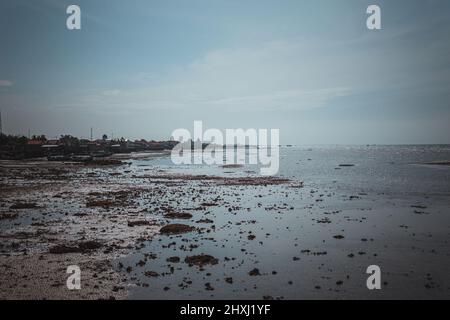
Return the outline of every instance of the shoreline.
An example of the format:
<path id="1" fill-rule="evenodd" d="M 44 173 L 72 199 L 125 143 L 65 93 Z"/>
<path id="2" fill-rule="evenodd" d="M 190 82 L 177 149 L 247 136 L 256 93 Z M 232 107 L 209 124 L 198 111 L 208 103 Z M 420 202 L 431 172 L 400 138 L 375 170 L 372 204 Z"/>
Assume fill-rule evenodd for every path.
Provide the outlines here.
<path id="1" fill-rule="evenodd" d="M 447 252 L 448 225 L 448 173 L 410 164 L 420 162 L 420 158 L 397 161 L 366 164 L 351 157 L 323 160 L 322 153 L 311 154 L 292 152 L 280 177 L 269 178 L 255 175 L 251 167 L 177 168 L 164 158 L 144 162 L 138 160 L 114 166 L 91 166 L 52 162 L 28 162 L 0 163 L 0 185 L 3 197 L 0 201 L 0 255 L 4 298 L 35 299 L 224 299 L 228 298 L 249 299 L 371 299 L 374 293 L 367 291 L 365 270 L 368 265 L 377 264 L 383 269 L 383 290 L 376 296 L 387 299 L 433 297 L 446 297 L 450 291 L 449 279 L 440 266 L 450 264 Z M 82 291 L 68 291 L 65 286 L 67 265 L 78 264 L 82 272 Z M 380 180 L 383 172 L 391 172 L 391 180 Z M 355 165 L 335 170 L 338 163 Z M 405 185 L 403 181 L 420 181 L 419 185 L 410 183 Z M 367 170 L 375 172 L 371 179 L 366 175 Z"/>
<path id="2" fill-rule="evenodd" d="M 150 212 L 141 202 L 165 191 L 167 187 L 179 186 L 179 190 L 189 187 L 190 183 L 220 187 L 263 187 L 291 184 L 289 179 L 260 177 L 248 178 L 176 174 L 153 169 L 135 177 L 128 169 L 128 163 L 109 166 L 88 166 L 76 163 L 45 161 L 0 161 L 2 197 L 0 205 L 0 225 L 1 289 L 0 299 L 127 299 L 130 280 L 123 276 L 119 260 L 141 248 L 157 234 L 162 226 L 178 227 L 172 220 L 191 218 L 193 215 L 180 213 L 177 208 L 164 207 L 164 201 L 158 201 L 163 211 Z M 71 291 L 64 286 L 68 276 L 65 271 L 68 265 L 79 265 L 82 272 L 82 284 L 87 290 Z M 202 205 L 201 211 L 221 204 L 211 201 Z M 298 188 L 303 186 L 297 183 L 292 186 Z M 141 160 L 142 154 L 136 157 Z"/>
<path id="3" fill-rule="evenodd" d="M 115 181 L 105 187 L 101 181 L 95 182 L 96 176 L 88 176 L 87 171 L 99 171 L 100 176 L 115 170 L 118 166 L 108 167 L 99 166 L 94 168 L 63 163 L 49 162 L 36 164 L 35 162 L 20 162 L 13 165 L 0 165 L 0 169 L 6 182 L 2 181 L 1 185 L 3 194 L 0 209 L 1 233 L 2 243 L 0 247 L 1 265 L 1 298 L 17 299 L 124 299 L 128 295 L 120 275 L 113 266 L 113 262 L 120 257 L 127 254 L 144 239 L 151 239 L 158 231 L 160 226 L 151 219 L 147 225 L 129 227 L 129 220 L 148 219 L 144 213 L 137 210 L 108 213 L 107 209 L 100 206 L 89 207 L 89 200 L 98 197 L 117 197 L 119 201 L 124 201 L 135 190 Z M 68 265 L 81 265 L 83 283 L 90 290 L 72 291 L 67 289 L 64 284 L 68 276 L 65 272 Z M 72 247 L 87 241 L 95 241 L 99 247 L 85 252 L 70 252 L 52 253 L 52 248 L 59 246 Z"/>

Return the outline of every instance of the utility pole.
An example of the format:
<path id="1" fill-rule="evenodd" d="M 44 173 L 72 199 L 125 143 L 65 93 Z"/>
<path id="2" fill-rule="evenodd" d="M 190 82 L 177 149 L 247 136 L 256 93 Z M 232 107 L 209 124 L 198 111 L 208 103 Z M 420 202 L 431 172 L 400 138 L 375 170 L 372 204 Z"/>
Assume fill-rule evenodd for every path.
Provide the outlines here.
<path id="1" fill-rule="evenodd" d="M 91 126 L 90 140 L 93 141 L 93 129 Z"/>
<path id="2" fill-rule="evenodd" d="M 4 134 L 3 133 L 2 128 L 2 123 L 1 110 L 0 111 L 0 135 Z"/>

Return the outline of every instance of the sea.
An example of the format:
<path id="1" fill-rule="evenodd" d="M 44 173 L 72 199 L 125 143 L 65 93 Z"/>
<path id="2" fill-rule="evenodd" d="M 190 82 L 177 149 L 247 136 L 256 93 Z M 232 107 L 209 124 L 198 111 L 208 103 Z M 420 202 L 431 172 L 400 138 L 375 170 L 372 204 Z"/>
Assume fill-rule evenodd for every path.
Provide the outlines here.
<path id="1" fill-rule="evenodd" d="M 158 234 L 144 243 L 140 249 L 116 262 L 133 268 L 131 272 L 121 271 L 122 278 L 129 284 L 130 298 L 137 299 L 405 299 L 450 299 L 450 166 L 431 163 L 450 160 L 450 145 L 314 145 L 309 146 L 282 146 L 279 151 L 280 166 L 277 176 L 290 179 L 293 184 L 260 186 L 223 186 L 192 181 L 186 186 L 170 185 L 164 188 L 161 197 L 157 201 L 193 215 L 193 219 L 165 222 L 189 224 L 203 231 L 171 236 Z M 144 175 L 150 168 L 166 174 L 203 175 L 230 177 L 260 177 L 259 165 L 246 165 L 234 168 L 226 168 L 216 165 L 174 165 L 170 156 L 133 160 L 129 168 L 133 175 Z M 184 262 L 186 256 L 209 255 L 217 259 L 217 263 L 200 267 Z M 367 285 L 369 276 L 368 267 L 374 265 L 380 268 L 380 288 L 371 289 Z M 195 210 L 202 202 L 213 201 L 219 203 L 204 210 Z M 258 149 L 245 149 L 240 151 L 247 156 Z M 168 257 L 179 257 L 181 262 L 167 262 Z M 206 218 L 213 222 L 207 224 L 196 222 Z M 155 276 L 146 276 L 146 271 L 153 271 Z M 152 207 L 147 214 L 152 215 Z M 138 264 L 144 259 L 146 264 Z"/>

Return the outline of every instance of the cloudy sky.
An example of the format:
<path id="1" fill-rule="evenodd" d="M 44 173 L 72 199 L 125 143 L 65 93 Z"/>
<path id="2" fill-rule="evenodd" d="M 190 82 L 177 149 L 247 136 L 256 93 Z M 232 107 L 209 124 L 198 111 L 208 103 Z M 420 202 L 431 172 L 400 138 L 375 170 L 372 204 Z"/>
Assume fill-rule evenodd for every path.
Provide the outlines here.
<path id="1" fill-rule="evenodd" d="M 14 134 L 45 134 L 51 137 L 66 133 L 88 138 L 92 126 L 96 137 L 105 134 L 130 138 L 167 139 L 175 128 L 193 129 L 193 120 L 202 120 L 207 128 L 280 128 L 280 142 L 294 144 L 353 144 L 450 143 L 450 1 L 446 0 L 370 0 L 292 0 L 161 0 L 157 1 L 141 0 L 0 0 L 0 107 L 3 119 L 3 131 Z M 366 28 L 366 10 L 369 4 L 378 4 L 382 11 L 382 30 L 372 31 Z M 81 8 L 82 30 L 72 31 L 66 29 L 66 7 L 77 3 Z"/>

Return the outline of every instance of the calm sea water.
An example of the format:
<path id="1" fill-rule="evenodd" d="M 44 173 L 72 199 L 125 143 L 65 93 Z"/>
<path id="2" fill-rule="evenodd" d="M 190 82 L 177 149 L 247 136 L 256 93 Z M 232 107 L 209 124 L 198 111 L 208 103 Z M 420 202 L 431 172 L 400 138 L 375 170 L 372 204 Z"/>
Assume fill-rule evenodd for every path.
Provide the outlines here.
<path id="1" fill-rule="evenodd" d="M 450 146 L 446 145 L 419 146 L 316 146 L 284 147 L 280 149 L 280 176 L 304 182 L 304 188 L 296 189 L 285 186 L 257 187 L 216 187 L 208 189 L 193 184 L 192 189 L 180 197 L 179 190 L 169 188 L 160 200 L 181 210 L 199 205 L 192 197 L 200 194 L 198 202 L 219 197 L 224 201 L 206 212 L 190 211 L 195 217 L 190 221 L 176 221 L 200 227 L 211 227 L 194 222 L 202 218 L 212 219 L 215 227 L 207 233 L 192 233 L 171 237 L 158 235 L 135 253 L 120 260 L 124 265 L 133 267 L 133 273 L 123 273 L 131 285 L 131 297 L 147 299 L 215 298 L 260 299 L 266 296 L 289 299 L 330 298 L 450 298 L 449 250 L 450 232 L 450 166 L 424 165 L 425 162 L 450 160 Z M 177 173 L 235 176 L 258 176 L 258 166 L 230 169 L 200 165 L 174 166 L 168 157 L 149 160 L 135 160 L 131 166 L 134 174 L 144 174 L 149 167 Z M 200 269 L 183 263 L 185 256 L 204 253 L 219 258 L 219 264 Z M 373 263 L 381 267 L 383 288 L 372 292 L 366 288 L 366 268 Z M 143 266 L 135 265 L 148 254 L 155 255 Z M 179 256 L 181 263 L 167 263 L 166 257 Z M 151 278 L 144 276 L 145 271 L 159 272 L 159 277 Z M 249 276 L 249 270 L 259 268 L 261 276 Z M 233 278 L 233 284 L 223 280 L 229 277 Z M 257 236 L 253 241 L 248 239 L 249 234 Z M 344 239 L 335 239 L 335 235 L 342 235 Z M 353 164 L 350 168 L 340 164 Z"/>

